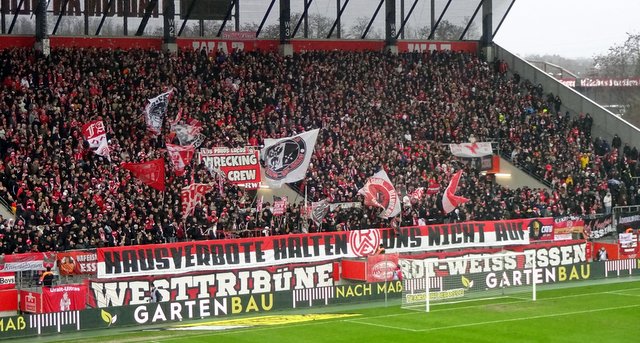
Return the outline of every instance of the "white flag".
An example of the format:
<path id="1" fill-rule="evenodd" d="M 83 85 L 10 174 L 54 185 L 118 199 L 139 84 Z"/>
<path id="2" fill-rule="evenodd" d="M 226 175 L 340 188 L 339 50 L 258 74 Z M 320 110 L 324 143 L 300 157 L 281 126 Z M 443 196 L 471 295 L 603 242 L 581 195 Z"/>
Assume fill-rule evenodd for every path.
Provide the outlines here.
<path id="1" fill-rule="evenodd" d="M 357 192 L 365 197 L 364 205 L 384 208 L 384 210 L 379 216 L 382 218 L 388 218 L 397 216 L 401 210 L 401 204 L 400 199 L 385 170 L 383 169 L 378 172 L 368 179 L 364 187 Z"/>
<path id="2" fill-rule="evenodd" d="M 295 136 L 278 139 L 265 139 L 265 145 L 261 152 L 261 157 L 264 162 L 264 172 L 265 182 L 271 187 L 276 188 L 280 188 L 283 184 L 295 182 L 301 180 L 305 177 L 314 149 L 319 131 L 319 129 L 315 129 Z"/>
<path id="3" fill-rule="evenodd" d="M 490 142 L 476 142 L 472 143 L 450 144 L 449 145 L 452 155 L 459 157 L 471 158 L 476 157 L 481 157 L 485 156 L 492 155 L 492 148 Z"/>
<path id="4" fill-rule="evenodd" d="M 100 144 L 96 150 L 96 154 L 104 157 L 108 159 L 109 162 L 111 162 L 110 153 L 110 149 L 108 145 L 108 141 L 105 139 L 100 141 Z"/>
<path id="5" fill-rule="evenodd" d="M 154 98 L 150 99 L 144 111 L 147 128 L 155 134 L 160 134 L 165 116 L 167 111 L 170 98 L 173 93 L 173 89 L 169 91 L 159 95 Z"/>

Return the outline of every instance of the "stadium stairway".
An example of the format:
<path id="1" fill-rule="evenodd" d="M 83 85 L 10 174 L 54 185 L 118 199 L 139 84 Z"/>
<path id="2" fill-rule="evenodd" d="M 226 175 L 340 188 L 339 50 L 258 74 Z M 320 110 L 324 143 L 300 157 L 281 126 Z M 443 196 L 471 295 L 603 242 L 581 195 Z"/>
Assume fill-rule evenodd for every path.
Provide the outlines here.
<path id="1" fill-rule="evenodd" d="M 548 186 L 542 183 L 524 171 L 520 169 L 504 158 L 500 157 L 500 174 L 496 176 L 496 183 L 506 188 L 515 189 L 525 187 L 542 189 L 543 188 L 549 191 L 552 191 Z"/>
<path id="2" fill-rule="evenodd" d="M 1 214 L 3 218 L 8 219 L 10 218 L 15 219 L 15 215 L 13 213 L 10 209 L 9 205 L 7 204 L 5 199 L 0 198 L 0 216 Z"/>

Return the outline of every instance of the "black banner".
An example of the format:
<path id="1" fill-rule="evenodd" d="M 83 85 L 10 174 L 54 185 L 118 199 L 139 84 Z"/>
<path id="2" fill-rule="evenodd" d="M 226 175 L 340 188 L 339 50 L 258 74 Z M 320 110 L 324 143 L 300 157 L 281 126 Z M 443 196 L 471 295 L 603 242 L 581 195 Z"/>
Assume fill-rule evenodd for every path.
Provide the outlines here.
<path id="1" fill-rule="evenodd" d="M 584 231 L 587 238 L 591 240 L 598 239 L 611 236 L 617 231 L 613 224 L 613 215 L 609 215 L 595 219 L 585 219 L 584 224 Z"/>
<path id="2" fill-rule="evenodd" d="M 630 212 L 628 213 L 621 213 L 617 214 L 618 221 L 617 222 L 617 232 L 622 233 L 629 229 L 637 230 L 640 229 L 640 212 Z"/>

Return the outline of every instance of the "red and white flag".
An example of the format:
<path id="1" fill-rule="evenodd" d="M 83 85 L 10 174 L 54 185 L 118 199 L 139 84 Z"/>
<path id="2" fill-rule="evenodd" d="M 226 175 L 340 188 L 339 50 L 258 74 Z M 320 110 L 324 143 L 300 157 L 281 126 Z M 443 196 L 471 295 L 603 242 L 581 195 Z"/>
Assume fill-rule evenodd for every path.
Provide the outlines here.
<path id="1" fill-rule="evenodd" d="M 198 183 L 193 183 L 186 187 L 182 188 L 181 193 L 182 210 L 184 217 L 192 215 L 194 210 L 197 205 L 202 203 L 205 195 L 213 189 L 213 185 Z"/>
<path id="2" fill-rule="evenodd" d="M 429 183 L 426 193 L 427 195 L 431 195 L 436 194 L 440 191 L 440 185 L 437 181 L 433 180 L 432 179 Z"/>
<path id="3" fill-rule="evenodd" d="M 387 218 L 394 217 L 400 213 L 401 209 L 401 201 L 385 170 L 383 169 L 375 174 L 367 180 L 367 183 L 357 193 L 365 196 L 364 205 L 371 206 L 380 207 L 385 210 L 379 215 L 382 218 Z"/>
<path id="4" fill-rule="evenodd" d="M 96 154 L 105 157 L 110 161 L 110 154 L 106 132 L 104 124 L 102 120 L 95 120 L 90 122 L 83 125 L 82 130 L 83 136 L 88 142 L 91 149 L 96 149 Z"/>
<path id="5" fill-rule="evenodd" d="M 410 198 L 418 200 L 423 198 L 423 196 L 425 193 L 425 189 L 424 187 L 420 187 L 411 192 L 410 194 Z"/>
<path id="6" fill-rule="evenodd" d="M 106 139 L 102 141 L 101 142 L 99 146 L 96 150 L 96 154 L 97 154 L 106 158 L 110 161 L 111 161 L 110 154 L 110 149 L 108 143 L 108 142 Z"/>
<path id="7" fill-rule="evenodd" d="M 182 146 L 170 144 L 166 144 L 167 150 L 171 159 L 174 169 L 176 176 L 180 176 L 184 175 L 185 171 L 185 167 L 190 164 L 193 157 L 195 153 L 195 148 L 191 145 L 186 146 Z"/>
<path id="8" fill-rule="evenodd" d="M 459 196 L 455 195 L 462 172 L 462 170 L 455 173 L 446 189 L 442 199 L 442 203 L 443 209 L 445 213 L 449 213 L 453 211 L 457 207 L 469 201 L 469 199 Z"/>
<path id="9" fill-rule="evenodd" d="M 450 150 L 453 155 L 459 157 L 471 158 L 476 157 L 481 157 L 493 154 L 490 142 L 475 142 L 473 143 L 449 144 Z"/>
<path id="10" fill-rule="evenodd" d="M 121 167 L 128 170 L 137 178 L 149 186 L 160 191 L 165 191 L 165 162 L 163 158 L 141 163 L 122 163 Z"/>
<path id="11" fill-rule="evenodd" d="M 274 201 L 273 211 L 273 215 L 275 216 L 279 216 L 283 215 L 286 211 L 287 206 L 288 202 L 288 198 L 286 196 Z"/>
<path id="12" fill-rule="evenodd" d="M 169 123 L 172 125 L 178 124 L 181 118 L 183 113 L 183 109 L 181 108 L 179 108 L 175 119 Z"/>
<path id="13" fill-rule="evenodd" d="M 169 102 L 171 97 L 173 93 L 173 88 L 171 90 L 161 94 L 149 100 L 149 102 L 146 106 L 144 111 L 145 119 L 147 126 L 148 130 L 149 130 L 156 134 L 160 134 L 165 116 L 167 112 Z"/>
<path id="14" fill-rule="evenodd" d="M 205 136 L 201 133 L 202 127 L 198 125 L 179 124 L 171 125 L 171 131 L 175 133 L 181 145 L 192 145 L 197 148 L 203 143 Z"/>
<path id="15" fill-rule="evenodd" d="M 264 196 L 262 195 L 259 200 L 256 206 L 256 210 L 258 217 L 262 211 L 263 205 Z"/>

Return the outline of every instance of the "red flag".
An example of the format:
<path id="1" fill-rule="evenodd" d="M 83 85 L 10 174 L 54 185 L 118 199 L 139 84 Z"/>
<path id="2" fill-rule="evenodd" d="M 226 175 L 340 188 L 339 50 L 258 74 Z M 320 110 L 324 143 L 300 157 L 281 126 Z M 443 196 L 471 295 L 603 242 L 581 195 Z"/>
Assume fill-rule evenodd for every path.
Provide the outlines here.
<path id="1" fill-rule="evenodd" d="M 197 183 L 193 183 L 186 187 L 182 188 L 181 192 L 182 210 L 185 217 L 192 214 L 194 210 L 196 205 L 201 203 L 204 195 L 213 189 L 212 185 Z"/>
<path id="2" fill-rule="evenodd" d="M 160 191 L 165 191 L 165 163 L 163 157 L 158 159 L 141 163 L 122 163 L 121 167 L 128 170 L 136 177 L 149 186 Z"/>
<path id="3" fill-rule="evenodd" d="M 182 146 L 170 144 L 166 144 L 167 150 L 171 159 L 174 169 L 176 175 L 180 176 L 184 175 L 186 166 L 189 165 L 195 153 L 195 148 L 191 145 L 186 146 Z"/>
<path id="4" fill-rule="evenodd" d="M 449 213 L 453 211 L 457 207 L 469 201 L 469 199 L 459 196 L 455 195 L 462 172 L 462 170 L 455 173 L 445 191 L 445 194 L 443 195 L 442 204 L 445 213 Z"/>

